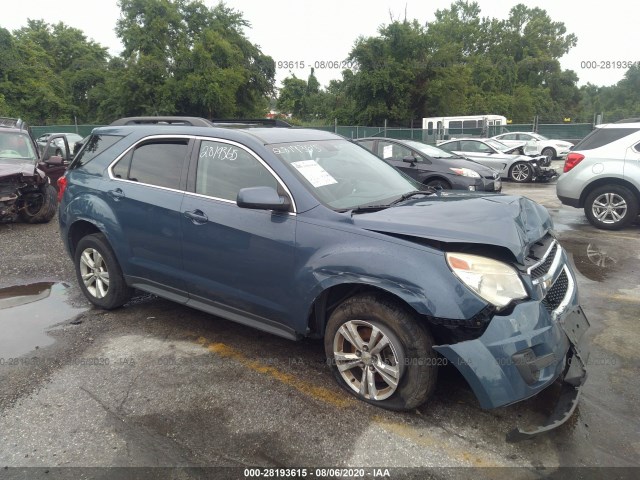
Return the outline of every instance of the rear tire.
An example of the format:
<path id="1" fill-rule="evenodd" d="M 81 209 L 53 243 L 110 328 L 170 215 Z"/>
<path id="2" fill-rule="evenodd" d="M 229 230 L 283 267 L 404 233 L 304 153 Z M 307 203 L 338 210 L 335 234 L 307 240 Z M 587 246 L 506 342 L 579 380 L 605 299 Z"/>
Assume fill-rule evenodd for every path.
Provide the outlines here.
<path id="1" fill-rule="evenodd" d="M 38 223 L 48 223 L 55 215 L 57 204 L 57 191 L 53 186 L 47 183 L 41 186 L 38 191 L 25 195 L 24 204 L 20 210 L 20 217 L 24 222 L 33 224 Z"/>
<path id="2" fill-rule="evenodd" d="M 628 225 L 637 218 L 639 211 L 639 205 L 638 198 L 627 188 L 621 185 L 611 184 L 597 188 L 588 195 L 585 201 L 584 211 L 587 218 L 592 225 L 600 229 L 611 230 L 617 230 Z"/>
<path id="3" fill-rule="evenodd" d="M 433 348 L 433 339 L 425 326 L 420 325 L 414 316 L 401 305 L 381 295 L 363 294 L 348 299 L 334 310 L 327 324 L 324 338 L 325 352 L 337 381 L 346 391 L 364 401 L 383 408 L 400 411 L 414 409 L 428 400 L 435 388 L 437 376 L 437 359 Z"/>
<path id="4" fill-rule="evenodd" d="M 100 233 L 84 236 L 75 247 L 74 262 L 77 279 L 83 293 L 91 303 L 101 308 L 109 310 L 122 306 L 131 298 L 133 290 L 127 286 L 121 269 L 114 253 L 104 235 Z"/>

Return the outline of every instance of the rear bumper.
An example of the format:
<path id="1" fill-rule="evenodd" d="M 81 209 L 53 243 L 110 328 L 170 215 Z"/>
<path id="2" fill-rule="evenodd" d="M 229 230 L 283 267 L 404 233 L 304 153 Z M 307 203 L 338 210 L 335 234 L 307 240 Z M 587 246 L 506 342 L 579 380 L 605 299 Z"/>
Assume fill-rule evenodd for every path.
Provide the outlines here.
<path id="1" fill-rule="evenodd" d="M 571 206 L 576 208 L 580 208 L 581 207 L 579 199 L 563 196 L 558 194 L 557 196 L 560 201 L 565 205 Z"/>

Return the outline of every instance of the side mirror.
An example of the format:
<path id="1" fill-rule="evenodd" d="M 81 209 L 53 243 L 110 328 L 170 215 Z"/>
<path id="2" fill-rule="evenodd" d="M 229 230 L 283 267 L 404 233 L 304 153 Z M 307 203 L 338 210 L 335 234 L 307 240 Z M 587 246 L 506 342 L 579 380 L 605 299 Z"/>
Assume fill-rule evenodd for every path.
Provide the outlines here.
<path id="1" fill-rule="evenodd" d="M 238 193 L 236 202 L 239 207 L 244 208 L 264 210 L 289 211 L 290 207 L 290 203 L 289 199 L 278 194 L 273 187 L 251 187 L 240 189 Z"/>
<path id="2" fill-rule="evenodd" d="M 64 165 L 64 159 L 60 156 L 51 156 L 45 160 L 45 163 L 51 166 L 60 166 Z"/>
<path id="3" fill-rule="evenodd" d="M 414 164 L 417 160 L 414 156 L 406 156 L 404 157 L 403 158 L 403 162 L 408 163 Z"/>

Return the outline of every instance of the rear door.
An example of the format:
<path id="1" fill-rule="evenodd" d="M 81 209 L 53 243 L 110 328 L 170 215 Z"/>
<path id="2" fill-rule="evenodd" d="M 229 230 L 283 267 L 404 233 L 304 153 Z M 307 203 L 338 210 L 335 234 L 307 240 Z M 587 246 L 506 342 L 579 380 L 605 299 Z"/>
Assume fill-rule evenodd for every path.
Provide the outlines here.
<path id="1" fill-rule="evenodd" d="M 109 170 L 110 179 L 105 198 L 115 216 L 114 222 L 119 228 L 119 234 L 124 245 L 127 265 L 127 274 L 133 284 L 145 284 L 147 290 L 158 288 L 175 295 L 174 300 L 186 302 L 184 274 L 181 251 L 181 209 L 188 165 L 186 160 L 193 145 L 193 139 L 187 136 L 160 136 L 148 138 L 138 143 L 113 164 Z"/>
<path id="2" fill-rule="evenodd" d="M 188 277 L 189 305 L 268 331 L 292 331 L 288 306 L 291 302 L 290 294 L 294 291 L 294 276 L 296 217 L 294 212 L 278 212 L 237 207 L 236 200 L 238 191 L 245 187 L 269 186 L 286 195 L 282 184 L 257 154 L 237 143 L 219 139 L 201 139 L 192 154 L 189 176 L 189 189 L 182 206 L 183 258 Z"/>

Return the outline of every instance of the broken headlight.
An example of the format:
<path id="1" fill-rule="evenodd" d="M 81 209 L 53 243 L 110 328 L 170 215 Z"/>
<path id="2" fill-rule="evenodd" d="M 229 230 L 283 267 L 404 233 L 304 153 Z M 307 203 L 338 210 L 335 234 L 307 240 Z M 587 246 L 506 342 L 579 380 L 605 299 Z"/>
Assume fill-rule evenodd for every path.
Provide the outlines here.
<path id="1" fill-rule="evenodd" d="M 456 253 L 446 253 L 447 262 L 454 273 L 463 283 L 483 299 L 499 308 L 505 307 L 513 300 L 526 298 L 527 294 L 523 284 L 516 270 L 504 263 L 486 257 L 468 254 Z"/>

